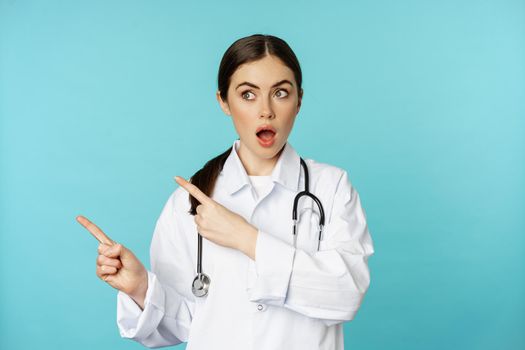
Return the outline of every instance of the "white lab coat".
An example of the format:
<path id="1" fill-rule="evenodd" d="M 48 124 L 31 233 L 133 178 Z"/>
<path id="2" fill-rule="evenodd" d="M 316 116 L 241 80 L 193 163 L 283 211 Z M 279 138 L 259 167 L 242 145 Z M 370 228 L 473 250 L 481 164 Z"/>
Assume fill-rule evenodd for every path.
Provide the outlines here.
<path id="1" fill-rule="evenodd" d="M 255 261 L 238 251 L 215 244 L 203 238 L 203 272 L 211 277 L 211 285 L 207 296 L 199 298 L 192 294 L 191 285 L 196 273 L 197 232 L 193 216 L 188 213 L 190 206 L 188 193 L 179 186 L 169 197 L 156 224 L 150 248 L 151 269 L 148 273 L 148 288 L 143 312 L 129 296 L 122 292 L 117 294 L 117 322 L 121 336 L 133 339 L 148 347 L 160 347 L 187 342 L 187 350 L 227 349 L 232 350 L 269 350 L 278 349 L 296 350 L 343 349 L 343 322 L 354 319 L 370 283 L 370 276 L 367 259 L 375 252 L 358 194 L 350 182 L 347 172 L 337 167 L 305 158 L 309 171 L 310 190 L 323 203 L 326 219 L 320 251 L 317 251 L 318 227 L 318 208 L 310 198 L 302 197 L 299 203 L 299 218 L 297 246 L 293 248 L 292 229 L 292 207 L 295 194 L 304 189 L 304 174 L 300 165 L 299 156 L 288 141 L 272 172 L 273 185 L 269 193 L 257 199 L 247 174 L 237 154 L 239 140 L 235 140 L 234 146 L 218 178 L 212 199 L 241 216 L 258 228 Z"/>

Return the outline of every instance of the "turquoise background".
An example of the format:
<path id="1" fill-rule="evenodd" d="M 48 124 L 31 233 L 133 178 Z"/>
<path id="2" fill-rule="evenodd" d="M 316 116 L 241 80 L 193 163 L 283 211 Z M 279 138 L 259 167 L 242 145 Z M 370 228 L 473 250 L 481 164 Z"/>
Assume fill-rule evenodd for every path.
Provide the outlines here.
<path id="1" fill-rule="evenodd" d="M 169 1 L 0 1 L 0 349 L 141 349 L 142 345 L 120 338 L 116 324 L 116 291 L 95 277 L 96 240 L 74 220 L 77 213 L 88 216 L 116 240 L 128 246 L 149 268 L 149 244 L 156 219 L 174 186 L 173 175 L 191 176 L 204 162 L 228 148 L 237 136 L 230 119 L 222 113 L 214 97 L 218 64 L 226 48 L 237 38 L 255 33 L 275 34 L 286 40 L 298 55 L 304 72 L 304 103 L 289 140 L 301 155 L 347 169 L 366 211 L 376 251 L 370 262 L 373 283 L 355 320 L 344 325 L 347 349 L 525 349 L 525 3 L 521 1 L 312 1 L 306 2 L 272 1 L 189 2 Z"/>

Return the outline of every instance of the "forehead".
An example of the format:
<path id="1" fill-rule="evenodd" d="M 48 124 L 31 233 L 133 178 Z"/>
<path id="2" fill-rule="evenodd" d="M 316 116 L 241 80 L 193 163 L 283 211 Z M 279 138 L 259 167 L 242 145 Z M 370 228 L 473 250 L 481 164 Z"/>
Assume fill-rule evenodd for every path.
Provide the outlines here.
<path id="1" fill-rule="evenodd" d="M 272 55 L 268 55 L 259 60 L 246 63 L 238 67 L 231 78 L 231 87 L 235 88 L 236 83 L 247 81 L 255 84 L 261 87 L 273 85 L 276 82 L 285 79 L 292 81 L 295 85 L 295 78 L 292 70 L 287 66 L 278 58 Z"/>

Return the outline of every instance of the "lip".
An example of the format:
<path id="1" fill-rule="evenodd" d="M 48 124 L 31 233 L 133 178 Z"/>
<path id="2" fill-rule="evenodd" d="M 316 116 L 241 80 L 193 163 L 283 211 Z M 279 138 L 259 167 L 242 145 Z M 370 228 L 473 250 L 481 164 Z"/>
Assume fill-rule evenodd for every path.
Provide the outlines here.
<path id="1" fill-rule="evenodd" d="M 266 124 L 264 125 L 262 125 L 257 128 L 256 133 L 256 134 L 263 130 L 270 130 L 275 133 L 276 133 L 276 131 L 274 127 L 270 125 Z"/>
<path id="2" fill-rule="evenodd" d="M 270 125 L 266 124 L 267 125 L 262 125 L 256 129 L 256 136 L 258 141 L 261 146 L 266 147 L 270 147 L 274 144 L 276 137 L 277 132 L 276 132 L 275 128 Z M 266 141 L 263 140 L 258 137 L 257 134 L 259 132 L 263 130 L 269 130 L 273 132 L 275 134 L 274 135 L 270 140 Z"/>

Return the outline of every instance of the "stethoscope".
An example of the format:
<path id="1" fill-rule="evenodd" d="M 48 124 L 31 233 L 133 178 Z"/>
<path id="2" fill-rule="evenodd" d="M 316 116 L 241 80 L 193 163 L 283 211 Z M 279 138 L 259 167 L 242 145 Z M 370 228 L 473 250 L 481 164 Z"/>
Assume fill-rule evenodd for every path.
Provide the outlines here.
<path id="1" fill-rule="evenodd" d="M 297 208 L 299 200 L 302 196 L 308 196 L 316 203 L 319 210 L 320 217 L 319 220 L 319 232 L 317 250 L 319 251 L 323 228 L 325 219 L 323 206 L 320 200 L 316 196 L 309 192 L 309 173 L 305 161 L 300 157 L 300 162 L 304 170 L 305 178 L 305 189 L 297 194 L 294 199 L 292 216 L 293 222 L 293 245 L 296 246 L 297 236 L 297 226 L 298 222 L 297 215 Z M 192 283 L 192 292 L 197 297 L 202 297 L 208 294 L 210 283 L 210 277 L 202 272 L 202 236 L 198 233 L 197 270 L 197 274 Z"/>

